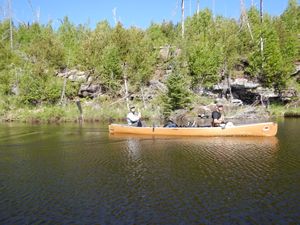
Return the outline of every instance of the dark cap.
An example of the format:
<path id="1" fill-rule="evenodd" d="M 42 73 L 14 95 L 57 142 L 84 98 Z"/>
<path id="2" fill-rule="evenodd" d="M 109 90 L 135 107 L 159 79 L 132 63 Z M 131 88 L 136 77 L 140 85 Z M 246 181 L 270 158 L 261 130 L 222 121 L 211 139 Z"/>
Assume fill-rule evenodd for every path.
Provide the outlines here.
<path id="1" fill-rule="evenodd" d="M 131 109 L 135 108 L 135 106 L 130 106 L 130 110 Z"/>

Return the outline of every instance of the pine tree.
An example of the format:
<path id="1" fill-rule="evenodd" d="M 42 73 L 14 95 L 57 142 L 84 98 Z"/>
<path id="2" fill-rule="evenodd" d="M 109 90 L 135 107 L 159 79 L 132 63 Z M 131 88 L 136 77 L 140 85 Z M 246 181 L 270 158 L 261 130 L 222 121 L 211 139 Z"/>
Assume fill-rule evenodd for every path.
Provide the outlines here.
<path id="1" fill-rule="evenodd" d="M 194 48 L 190 50 L 189 57 L 189 64 L 190 72 L 192 79 L 192 87 L 203 86 L 208 87 L 218 82 L 219 78 L 219 72 L 221 65 L 221 47 L 217 44 L 214 46 L 206 44 L 199 44 L 201 45 L 194 46 Z"/>
<path id="2" fill-rule="evenodd" d="M 69 67 L 73 67 L 77 65 L 79 61 L 78 59 L 80 54 L 80 45 L 82 37 L 82 31 L 77 29 L 74 24 L 73 24 L 69 21 L 68 17 L 65 17 L 62 22 L 62 23 L 57 32 L 60 41 L 63 45 L 64 51 L 65 56 L 66 54 L 65 60 L 66 60 L 65 64 Z"/>
<path id="3" fill-rule="evenodd" d="M 287 74 L 284 68 L 286 68 L 285 67 L 279 44 L 279 39 L 276 32 L 274 30 L 270 30 L 266 32 L 266 34 L 264 52 L 263 66 L 262 71 L 261 77 L 260 77 L 263 83 L 267 86 L 273 86 L 277 89 L 280 89 L 284 87 L 287 79 Z"/>
<path id="4" fill-rule="evenodd" d="M 110 45 L 106 46 L 103 50 L 102 55 L 100 60 L 101 64 L 97 65 L 96 68 L 97 73 L 99 73 L 100 81 L 103 85 L 107 87 L 108 90 L 113 96 L 120 87 L 120 85 L 122 78 L 122 70 L 121 65 L 122 65 L 120 57 L 119 49 L 113 44 Z"/>
<path id="5" fill-rule="evenodd" d="M 280 37 L 281 45 L 281 50 L 284 57 L 285 63 L 286 68 L 288 68 L 289 72 L 292 73 L 294 69 L 294 62 L 295 60 L 300 58 L 300 43 L 298 35 L 300 32 L 300 8 L 296 0 L 289 0 L 288 7 L 284 12 L 281 17 L 281 18 L 282 19 L 277 21 L 277 27 L 278 31 L 277 31 Z"/>
<path id="6" fill-rule="evenodd" d="M 127 54 L 126 61 L 127 65 L 127 69 L 126 73 L 130 81 L 131 86 L 132 85 L 136 84 L 138 87 L 146 85 L 154 71 L 154 65 L 156 61 L 157 53 L 158 52 L 154 47 L 150 39 L 146 36 L 144 32 L 136 28 L 130 28 L 129 37 L 129 51 Z"/>
<path id="7" fill-rule="evenodd" d="M 189 85 L 185 77 L 181 74 L 176 71 L 170 75 L 169 76 L 167 82 L 167 92 L 165 96 L 163 96 L 163 101 L 164 115 L 166 116 L 170 115 L 171 112 L 178 109 L 182 109 L 188 106 L 189 103 L 191 102 L 189 89 Z"/>
<path id="8" fill-rule="evenodd" d="M 282 54 L 280 50 L 280 43 L 278 35 L 271 22 L 272 21 L 267 21 L 263 28 L 262 32 L 264 40 L 264 50 L 262 55 L 259 46 L 257 46 L 256 51 L 251 55 L 250 60 L 250 73 L 259 79 L 264 86 L 269 87 L 274 87 L 278 90 L 282 89 L 285 85 L 285 83 L 288 79 L 287 75 L 287 71 L 286 71 Z"/>
<path id="9" fill-rule="evenodd" d="M 4 43 L 0 43 L 0 97 L 2 93 L 3 94 L 8 94 L 10 91 L 10 81 L 11 77 L 10 75 L 9 66 L 11 62 L 13 56 L 11 50 L 8 45 L 6 46 L 2 44 Z"/>

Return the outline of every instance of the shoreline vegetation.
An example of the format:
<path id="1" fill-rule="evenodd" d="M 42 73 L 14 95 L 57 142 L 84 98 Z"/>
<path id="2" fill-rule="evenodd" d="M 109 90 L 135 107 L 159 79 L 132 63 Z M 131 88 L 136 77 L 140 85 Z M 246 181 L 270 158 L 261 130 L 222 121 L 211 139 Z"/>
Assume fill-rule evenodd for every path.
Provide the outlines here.
<path id="1" fill-rule="evenodd" d="M 85 24 L 75 25 L 67 16 L 62 19 L 58 28 L 54 28 L 52 20 L 44 25 L 36 21 L 30 22 L 15 22 L 11 16 L 0 19 L 0 121 L 13 121 L 43 123 L 124 121 L 130 104 L 140 109 L 143 119 L 149 122 L 160 122 L 166 119 L 180 121 L 183 125 L 196 121 L 200 123 L 210 119 L 214 104 L 218 101 L 223 104 L 228 119 L 243 120 L 259 119 L 266 120 L 271 117 L 300 117 L 300 46 L 299 42 L 300 24 L 300 8 L 297 0 L 289 0 L 287 7 L 280 16 L 272 16 L 254 5 L 242 13 L 239 20 L 216 15 L 209 9 L 204 9 L 194 14 L 182 19 L 181 23 L 174 24 L 170 20 L 152 24 L 144 30 L 134 26 L 127 28 L 119 21 L 113 26 L 106 20 L 98 22 L 94 29 Z"/>
<path id="2" fill-rule="evenodd" d="M 82 102 L 81 106 L 82 108 L 82 115 L 80 112 L 76 103 L 77 102 L 71 102 L 65 106 L 59 105 L 53 105 L 33 107 L 19 108 L 11 109 L 1 114 L 0 119 L 1 123 L 10 122 L 34 123 L 38 124 L 57 123 L 79 123 L 83 122 L 92 123 L 101 123 L 105 122 L 110 123 L 126 123 L 126 116 L 128 111 L 125 103 L 121 103 L 116 106 L 109 102 L 104 103 L 101 105 L 95 104 L 91 104 L 91 102 Z M 248 120 L 262 120 L 266 121 L 275 118 L 281 118 L 285 117 L 294 118 L 300 118 L 300 107 L 290 107 L 288 108 L 284 105 L 279 105 L 271 104 L 269 107 L 257 106 L 252 107 L 251 109 L 253 116 Z M 164 120 L 164 115 L 160 112 L 161 108 L 150 104 L 147 108 L 143 108 L 142 103 L 138 103 L 137 106 L 140 110 L 142 114 L 142 120 L 146 121 L 147 124 L 158 123 L 162 124 Z M 240 121 L 247 119 L 246 111 L 249 110 L 249 106 L 245 105 L 236 107 L 228 105 L 225 117 L 228 121 L 233 120 Z M 192 120 L 199 119 L 199 110 L 194 110 L 198 106 L 192 107 L 191 105 L 190 109 L 185 109 L 185 112 L 179 112 L 180 116 L 187 120 Z M 174 119 L 179 110 L 173 112 L 169 117 Z M 205 115 L 206 121 L 211 119 L 210 111 Z M 209 105 L 213 106 L 214 102 Z M 201 105 L 204 107 L 209 107 L 207 106 Z"/>

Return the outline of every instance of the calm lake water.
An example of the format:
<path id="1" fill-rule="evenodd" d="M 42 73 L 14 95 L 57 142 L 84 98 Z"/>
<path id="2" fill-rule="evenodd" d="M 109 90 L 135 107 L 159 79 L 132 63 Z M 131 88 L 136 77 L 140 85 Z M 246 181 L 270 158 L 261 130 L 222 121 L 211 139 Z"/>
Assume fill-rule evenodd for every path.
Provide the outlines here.
<path id="1" fill-rule="evenodd" d="M 277 137 L 265 138 L 238 138 L 234 137 L 194 138 L 166 138 L 119 136 L 109 136 L 107 126 L 102 124 L 85 124 L 81 127 L 77 124 L 51 125 L 0 124 L 0 224 L 207 224 L 300 224 L 300 119 L 286 119 L 279 122 L 279 131 Z"/>

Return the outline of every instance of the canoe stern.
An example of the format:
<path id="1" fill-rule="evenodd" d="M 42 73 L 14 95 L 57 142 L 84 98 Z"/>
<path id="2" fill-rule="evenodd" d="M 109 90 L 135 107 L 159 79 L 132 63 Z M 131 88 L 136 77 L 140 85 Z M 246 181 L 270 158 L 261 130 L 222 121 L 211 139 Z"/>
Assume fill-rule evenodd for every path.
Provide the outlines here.
<path id="1" fill-rule="evenodd" d="M 270 122 L 266 122 L 268 123 L 249 124 L 223 128 L 219 127 L 207 127 L 203 128 L 191 127 L 166 128 L 162 127 L 133 127 L 126 125 L 113 124 L 109 125 L 109 134 L 124 134 L 147 135 L 156 135 L 179 136 L 276 136 L 278 127 L 276 123 Z"/>

